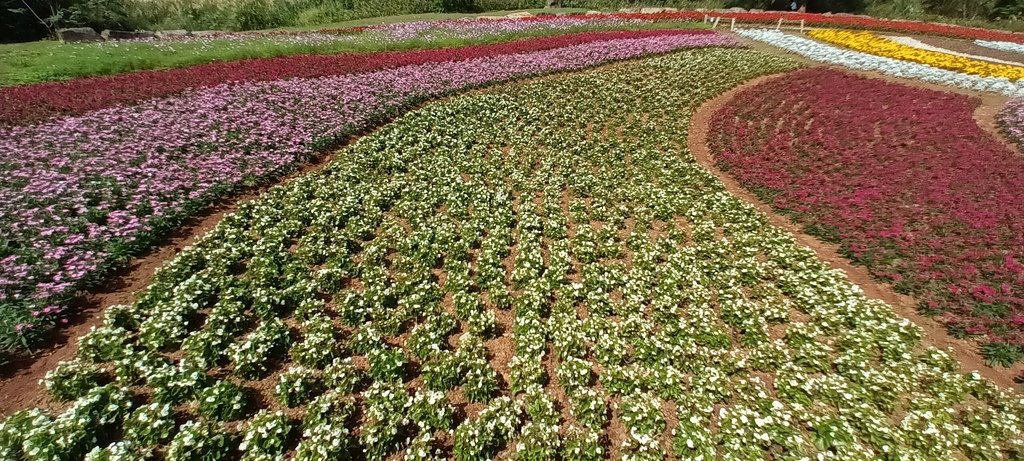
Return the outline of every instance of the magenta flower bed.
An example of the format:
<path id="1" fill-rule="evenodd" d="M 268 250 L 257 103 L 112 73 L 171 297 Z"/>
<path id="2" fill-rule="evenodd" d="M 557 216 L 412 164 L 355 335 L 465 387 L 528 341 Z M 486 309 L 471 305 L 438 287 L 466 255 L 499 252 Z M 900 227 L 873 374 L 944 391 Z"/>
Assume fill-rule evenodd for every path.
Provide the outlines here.
<path id="1" fill-rule="evenodd" d="M 824 69 L 802 70 L 744 92 L 731 104 L 717 113 L 713 121 L 711 144 L 717 161 L 741 182 L 777 208 L 792 215 L 811 232 L 840 244 L 852 259 L 870 268 L 874 275 L 916 296 L 926 312 L 938 314 L 956 334 L 979 336 L 989 360 L 1005 364 L 1020 359 L 1024 335 L 1024 160 L 979 127 L 971 115 L 979 101 L 962 95 L 919 89 Z"/>
<path id="2" fill-rule="evenodd" d="M 274 177 L 312 157 L 322 148 L 419 101 L 461 89 L 538 74 L 582 68 L 606 62 L 694 47 L 738 45 L 734 40 L 719 34 L 683 32 L 601 41 L 542 51 L 401 67 L 377 72 L 318 78 L 227 84 L 127 107 L 117 107 L 29 126 L 0 128 L 0 151 L 5 156 L 0 164 L 5 180 L 0 188 L 0 222 L 5 238 L 0 243 L 0 337 L 7 349 L 37 333 L 39 326 L 54 323 L 72 293 L 135 249 L 145 245 L 206 204 L 238 186 L 252 184 Z"/>
<path id="3" fill-rule="evenodd" d="M 542 16 L 523 18 L 482 19 L 468 20 L 464 19 L 454 20 L 400 22 L 366 27 L 366 33 L 374 33 L 391 40 L 403 40 L 426 37 L 444 37 L 475 38 L 496 35 L 545 30 L 549 31 L 568 30 L 586 27 L 606 27 L 610 29 L 620 29 L 653 23 L 652 20 L 637 18 L 623 18 L 607 15 L 591 15 L 587 16 L 575 15 L 573 16 Z"/>

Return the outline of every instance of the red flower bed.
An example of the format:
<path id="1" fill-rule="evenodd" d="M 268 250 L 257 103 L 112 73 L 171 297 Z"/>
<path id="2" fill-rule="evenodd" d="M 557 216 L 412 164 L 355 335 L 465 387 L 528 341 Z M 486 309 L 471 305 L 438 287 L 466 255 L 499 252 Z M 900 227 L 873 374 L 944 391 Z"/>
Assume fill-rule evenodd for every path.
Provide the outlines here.
<path id="1" fill-rule="evenodd" d="M 830 15 L 806 13 L 772 12 L 751 13 L 747 12 L 706 12 L 684 11 L 684 12 L 649 14 L 616 14 L 617 17 L 662 20 L 701 20 L 706 15 L 728 19 L 735 18 L 739 21 L 772 24 L 777 23 L 780 18 L 790 22 L 804 20 L 806 25 L 914 33 L 938 35 L 969 39 L 997 40 L 1024 43 L 1024 34 L 1005 31 L 947 24 L 902 20 L 873 18 L 864 16 Z"/>
<path id="2" fill-rule="evenodd" d="M 940 315 L 955 334 L 984 336 L 983 352 L 995 362 L 1019 360 L 1024 344 L 1024 160 L 978 126 L 972 116 L 978 100 L 966 96 L 899 85 L 830 70 L 808 68 L 744 92 L 714 117 L 710 144 L 719 164 L 769 203 L 792 216 L 810 232 L 840 244 L 851 259 L 870 268 L 874 275 L 919 298 L 925 311 Z"/>
<path id="3" fill-rule="evenodd" d="M 0 88 L 0 123 L 9 125 L 29 123 L 60 115 L 76 115 L 95 110 L 157 97 L 168 96 L 193 88 L 209 87 L 232 81 L 265 81 L 289 78 L 304 78 L 367 72 L 429 62 L 455 61 L 507 54 L 531 52 L 611 39 L 644 37 L 671 34 L 708 34 L 708 31 L 659 31 L 622 31 L 581 33 L 552 37 L 533 38 L 503 43 L 456 48 L 374 53 L 355 53 L 335 55 L 305 55 L 212 63 L 183 68 L 135 72 L 126 74 Z"/>

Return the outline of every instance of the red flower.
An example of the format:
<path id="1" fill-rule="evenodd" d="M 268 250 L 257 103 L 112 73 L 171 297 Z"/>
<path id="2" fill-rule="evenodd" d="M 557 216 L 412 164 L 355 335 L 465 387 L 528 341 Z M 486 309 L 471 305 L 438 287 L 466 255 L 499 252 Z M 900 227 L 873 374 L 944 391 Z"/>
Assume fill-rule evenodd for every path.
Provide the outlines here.
<path id="1" fill-rule="evenodd" d="M 931 313 L 943 313 L 941 320 L 973 332 L 986 333 L 990 340 L 1024 345 L 1024 279 L 1024 267 L 1018 262 L 1024 255 L 1024 201 L 1016 199 L 1024 188 L 1024 159 L 979 127 L 972 114 L 980 101 L 958 94 L 916 88 L 819 68 L 795 72 L 744 92 L 714 116 L 710 144 L 718 162 L 737 179 L 817 233 L 840 244 L 856 262 L 866 265 L 877 276 L 916 296 Z"/>

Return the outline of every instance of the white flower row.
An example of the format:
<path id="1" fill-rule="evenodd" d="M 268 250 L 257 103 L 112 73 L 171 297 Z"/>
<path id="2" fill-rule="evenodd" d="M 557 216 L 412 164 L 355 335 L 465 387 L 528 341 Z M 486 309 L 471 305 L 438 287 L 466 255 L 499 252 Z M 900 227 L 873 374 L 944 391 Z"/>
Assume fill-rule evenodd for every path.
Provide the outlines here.
<path id="1" fill-rule="evenodd" d="M 1015 43 L 1011 42 L 999 41 L 975 40 L 975 44 L 984 47 L 997 50 L 1024 54 L 1024 44 Z"/>
<path id="2" fill-rule="evenodd" d="M 816 61 L 844 66 L 856 70 L 873 71 L 897 77 L 922 80 L 927 82 L 972 90 L 999 93 L 1009 96 L 1024 96 L 1024 82 L 1016 82 L 1003 78 L 975 76 L 891 58 L 882 57 L 855 51 L 847 50 L 808 39 L 787 34 L 779 31 L 758 29 L 736 30 L 739 35 L 778 47 Z"/>

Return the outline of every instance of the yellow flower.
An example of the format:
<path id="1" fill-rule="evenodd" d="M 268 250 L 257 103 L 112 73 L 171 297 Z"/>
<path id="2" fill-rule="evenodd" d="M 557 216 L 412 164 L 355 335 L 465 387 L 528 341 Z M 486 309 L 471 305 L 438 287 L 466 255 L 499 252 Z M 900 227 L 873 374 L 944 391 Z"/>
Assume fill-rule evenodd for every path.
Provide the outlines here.
<path id="1" fill-rule="evenodd" d="M 921 49 L 899 43 L 876 35 L 870 32 L 859 32 L 825 29 L 809 31 L 809 35 L 818 40 L 845 47 L 853 50 L 875 55 L 923 64 L 938 68 L 986 77 L 999 77 L 1014 80 L 1024 79 L 1024 67 L 993 63 L 950 54 Z"/>

